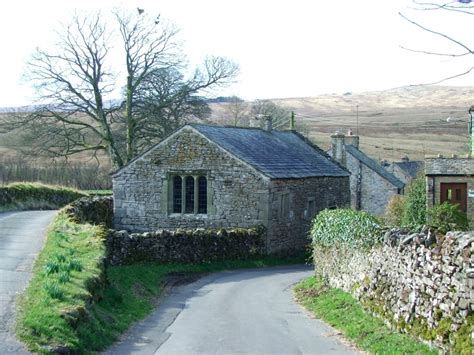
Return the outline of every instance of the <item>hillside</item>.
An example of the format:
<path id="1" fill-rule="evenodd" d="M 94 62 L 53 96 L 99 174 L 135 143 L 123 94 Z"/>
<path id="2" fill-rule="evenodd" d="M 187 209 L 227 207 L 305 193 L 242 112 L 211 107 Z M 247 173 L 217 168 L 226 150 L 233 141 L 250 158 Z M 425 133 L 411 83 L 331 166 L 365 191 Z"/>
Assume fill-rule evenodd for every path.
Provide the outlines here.
<path id="1" fill-rule="evenodd" d="M 301 122 L 309 128 L 309 137 L 324 149 L 329 148 L 330 134 L 337 130 L 346 131 L 350 128 L 360 135 L 361 148 L 368 154 L 377 159 L 398 160 L 406 154 L 412 159 L 423 159 L 424 155 L 445 154 L 465 154 L 468 140 L 468 108 L 474 104 L 474 87 L 423 86 L 413 86 L 374 92 L 352 93 L 321 95 L 314 97 L 277 99 L 273 101 L 295 112 L 297 123 Z M 231 120 L 225 104 L 212 104 L 213 120 Z M 463 119 L 461 122 L 446 122 L 447 117 Z M 358 129 L 357 126 L 357 104 L 358 106 Z"/>
<path id="2" fill-rule="evenodd" d="M 345 131 L 352 129 L 354 133 L 358 132 L 360 136 L 361 148 L 368 154 L 376 159 L 398 160 L 406 154 L 412 159 L 422 159 L 426 155 L 445 154 L 443 155 L 463 154 L 467 151 L 468 133 L 468 108 L 474 104 L 474 87 L 423 86 L 411 86 L 382 91 L 357 93 L 329 94 L 312 97 L 276 99 L 272 101 L 295 112 L 297 124 L 303 124 L 310 138 L 325 150 L 330 144 L 330 134 L 338 130 Z M 223 123 L 231 121 L 226 103 L 210 103 L 213 112 L 210 121 Z M 12 149 L 16 142 L 13 136 L 0 135 L 0 159 L 16 155 Z M 446 122 L 447 117 L 462 119 L 462 121 Z M 6 111 L 16 111 L 19 109 L 11 108 Z M 0 112 L 0 117 L 9 114 Z M 357 104 L 358 106 L 358 128 L 357 125 Z"/>

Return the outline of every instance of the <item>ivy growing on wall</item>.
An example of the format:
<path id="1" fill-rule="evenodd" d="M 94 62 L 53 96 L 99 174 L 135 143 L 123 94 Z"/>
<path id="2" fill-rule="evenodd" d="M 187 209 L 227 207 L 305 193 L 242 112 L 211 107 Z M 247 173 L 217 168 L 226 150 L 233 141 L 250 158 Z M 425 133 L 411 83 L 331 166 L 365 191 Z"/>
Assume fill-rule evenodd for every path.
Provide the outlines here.
<path id="1" fill-rule="evenodd" d="M 311 229 L 311 234 L 313 246 L 318 247 L 346 246 L 357 248 L 369 248 L 382 242 L 382 226 L 378 220 L 373 216 L 363 211 L 357 211 L 350 209 L 339 209 L 335 210 L 325 210 L 318 214 L 313 221 Z"/>

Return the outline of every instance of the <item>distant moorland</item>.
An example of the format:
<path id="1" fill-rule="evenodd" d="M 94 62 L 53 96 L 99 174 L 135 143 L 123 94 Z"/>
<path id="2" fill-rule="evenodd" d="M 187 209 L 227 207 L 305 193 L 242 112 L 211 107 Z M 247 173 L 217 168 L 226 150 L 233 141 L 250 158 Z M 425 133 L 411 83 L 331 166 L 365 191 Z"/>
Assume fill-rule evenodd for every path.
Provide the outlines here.
<path id="1" fill-rule="evenodd" d="M 351 128 L 355 134 L 358 130 L 362 150 L 375 159 L 399 160 L 402 156 L 407 155 L 412 159 L 422 159 L 426 155 L 438 155 L 465 154 L 467 150 L 468 134 L 468 109 L 474 102 L 474 87 L 424 86 L 411 86 L 382 91 L 322 95 L 313 97 L 277 99 L 271 101 L 296 112 L 296 121 L 303 122 L 309 129 L 309 137 L 325 150 L 329 147 L 330 134 L 338 130 L 344 132 Z M 230 116 L 223 103 L 212 105 L 214 119 L 231 122 Z M 358 128 L 357 125 L 357 104 L 358 106 Z M 446 122 L 449 116 L 451 122 Z"/>
<path id="2" fill-rule="evenodd" d="M 405 154 L 412 160 L 422 160 L 424 156 L 441 154 L 448 156 L 455 154 L 462 155 L 466 153 L 468 148 L 468 109 L 474 102 L 474 87 L 424 86 L 412 86 L 380 91 L 357 93 L 330 94 L 303 98 L 283 98 L 270 100 L 296 113 L 296 125 L 304 126 L 304 133 L 323 149 L 328 149 L 330 144 L 330 135 L 337 131 L 346 132 L 350 129 L 360 136 L 361 149 L 376 160 L 399 161 Z M 110 165 L 102 155 L 100 168 L 95 160 L 83 156 L 70 160 L 66 168 L 58 159 L 54 164 L 45 160 L 22 156 L 15 148 L 19 143 L 15 140 L 16 135 L 0 135 L 0 184 L 19 180 L 39 180 L 49 183 L 60 183 L 79 188 L 110 188 Z M 233 121 L 228 107 L 229 103 L 211 100 L 212 115 L 207 122 L 231 125 Z M 0 118 L 8 113 L 0 109 Z M 11 112 L 19 109 L 8 109 Z"/>

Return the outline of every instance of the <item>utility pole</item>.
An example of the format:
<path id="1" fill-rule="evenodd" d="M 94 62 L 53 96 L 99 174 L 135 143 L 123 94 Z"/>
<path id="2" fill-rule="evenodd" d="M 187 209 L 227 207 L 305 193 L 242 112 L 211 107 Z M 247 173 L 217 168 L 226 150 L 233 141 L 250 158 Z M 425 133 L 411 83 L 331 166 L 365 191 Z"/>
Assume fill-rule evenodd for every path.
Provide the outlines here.
<path id="1" fill-rule="evenodd" d="M 356 108 L 356 135 L 359 136 L 359 106 L 357 103 Z"/>
<path id="2" fill-rule="evenodd" d="M 470 116 L 470 120 L 468 125 L 469 141 L 469 156 L 472 157 L 474 156 L 474 145 L 473 126 L 473 121 L 474 109 L 474 105 L 469 108 L 468 112 Z"/>
<path id="3" fill-rule="evenodd" d="M 290 123 L 290 130 L 295 130 L 295 115 L 294 111 L 291 112 Z"/>

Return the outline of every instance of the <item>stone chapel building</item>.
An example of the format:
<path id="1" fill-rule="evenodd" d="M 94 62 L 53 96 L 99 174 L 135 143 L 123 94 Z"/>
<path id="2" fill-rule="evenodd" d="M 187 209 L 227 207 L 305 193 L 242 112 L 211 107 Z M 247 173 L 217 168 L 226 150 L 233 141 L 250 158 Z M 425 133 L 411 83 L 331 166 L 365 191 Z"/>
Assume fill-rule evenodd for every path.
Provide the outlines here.
<path id="1" fill-rule="evenodd" d="M 146 231 L 164 228 L 249 227 L 263 224 L 266 228 L 266 252 L 273 253 L 300 249 L 309 243 L 308 234 L 311 220 L 318 212 L 326 208 L 350 207 L 349 172 L 316 146 L 294 131 L 272 131 L 271 120 L 267 120 L 265 129 L 228 127 L 194 124 L 185 125 L 113 174 L 114 216 L 114 228 L 132 231 Z"/>

